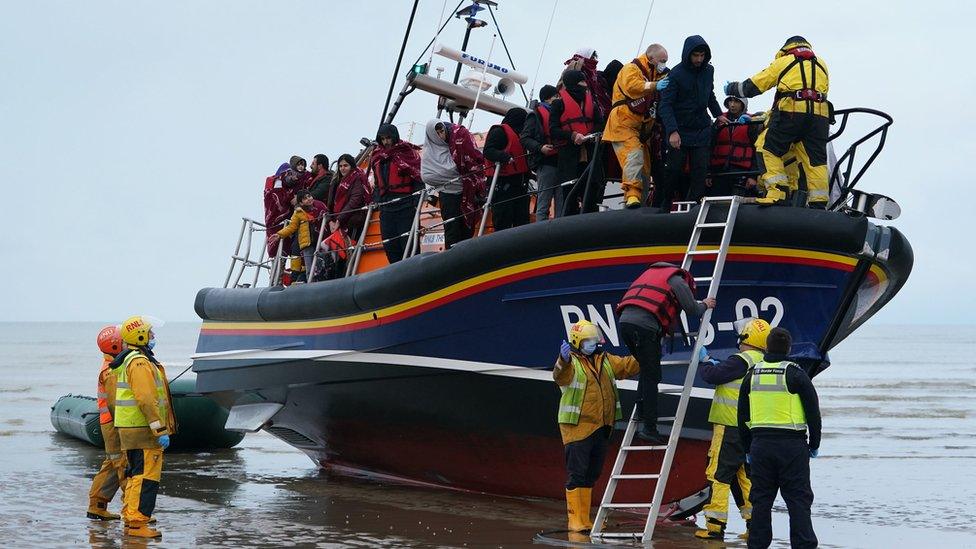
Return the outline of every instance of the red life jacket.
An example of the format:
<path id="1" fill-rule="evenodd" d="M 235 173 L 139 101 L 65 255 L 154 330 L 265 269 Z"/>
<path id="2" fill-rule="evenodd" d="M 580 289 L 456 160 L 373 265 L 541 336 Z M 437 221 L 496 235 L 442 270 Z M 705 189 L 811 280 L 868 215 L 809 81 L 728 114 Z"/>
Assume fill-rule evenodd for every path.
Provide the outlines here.
<path id="1" fill-rule="evenodd" d="M 710 167 L 724 170 L 735 169 L 748 170 L 753 167 L 755 148 L 749 136 L 748 125 L 742 124 L 725 126 L 718 129 L 715 144 L 713 148 L 710 163 Z"/>
<path id="2" fill-rule="evenodd" d="M 108 406 L 108 397 L 104 381 L 105 375 L 114 375 L 110 370 L 111 359 L 106 354 L 99 374 L 97 388 L 97 404 L 99 412 L 99 423 L 103 425 L 111 423 L 114 421 L 110 410 Z"/>
<path id="3" fill-rule="evenodd" d="M 669 333 L 672 325 L 678 317 L 680 306 L 674 293 L 668 283 L 668 279 L 675 275 L 681 275 L 694 293 L 696 284 L 689 273 L 676 267 L 662 267 L 650 267 L 634 281 L 616 308 L 618 316 L 626 306 L 635 306 L 645 309 L 655 316 L 662 329 L 662 333 Z"/>
<path id="4" fill-rule="evenodd" d="M 504 151 L 510 155 L 515 161 L 502 164 L 499 176 L 506 176 L 520 174 L 528 172 L 529 170 L 524 148 L 520 141 L 519 137 L 513 129 L 508 124 L 501 124 L 493 127 L 500 127 L 506 135 L 507 143 Z M 495 163 L 486 159 L 486 175 L 491 178 L 494 174 L 495 168 Z"/>
<path id="5" fill-rule="evenodd" d="M 375 162 L 373 166 L 374 180 L 378 189 L 380 190 L 380 197 L 389 193 L 408 194 L 414 191 L 412 180 L 408 177 L 399 175 L 395 160 L 390 159 L 389 182 L 383 178 L 380 162 Z"/>
<path id="6" fill-rule="evenodd" d="M 582 110 L 578 104 L 565 89 L 559 91 L 564 105 L 564 110 L 560 120 L 560 125 L 563 130 L 579 133 L 585 135 L 592 133 L 594 126 L 594 108 L 592 96 L 590 92 L 586 91 L 584 103 Z"/>
<path id="7" fill-rule="evenodd" d="M 553 144 L 550 132 L 550 113 L 549 108 L 540 105 L 536 107 L 536 112 L 542 125 L 545 142 L 544 144 Z M 554 147 L 549 153 L 542 153 L 546 156 L 553 156 L 558 154 L 558 152 Z"/>

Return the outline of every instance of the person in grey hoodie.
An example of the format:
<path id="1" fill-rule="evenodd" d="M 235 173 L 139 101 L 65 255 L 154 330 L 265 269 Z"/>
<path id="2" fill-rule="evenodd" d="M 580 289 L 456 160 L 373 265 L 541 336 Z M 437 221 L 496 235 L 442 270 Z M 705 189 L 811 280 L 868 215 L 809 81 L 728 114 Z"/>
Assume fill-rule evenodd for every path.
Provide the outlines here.
<path id="1" fill-rule="evenodd" d="M 450 248 L 456 243 L 471 238 L 472 232 L 463 221 L 461 204 L 462 200 L 463 184 L 460 171 L 454 160 L 448 141 L 449 123 L 435 119 L 428 121 L 425 131 L 425 139 L 421 160 L 421 175 L 424 182 L 428 187 L 436 191 L 444 225 L 445 250 Z"/>

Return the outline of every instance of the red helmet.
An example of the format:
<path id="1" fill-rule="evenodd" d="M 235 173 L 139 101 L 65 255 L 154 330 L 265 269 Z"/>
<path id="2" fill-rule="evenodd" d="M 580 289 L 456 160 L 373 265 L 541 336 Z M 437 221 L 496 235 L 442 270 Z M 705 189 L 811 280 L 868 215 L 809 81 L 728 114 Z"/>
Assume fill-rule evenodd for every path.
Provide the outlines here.
<path id="1" fill-rule="evenodd" d="M 97 339 L 97 344 L 99 348 L 103 353 L 111 355 L 118 355 L 122 350 L 122 342 L 121 333 L 117 325 L 105 326 L 98 334 Z"/>

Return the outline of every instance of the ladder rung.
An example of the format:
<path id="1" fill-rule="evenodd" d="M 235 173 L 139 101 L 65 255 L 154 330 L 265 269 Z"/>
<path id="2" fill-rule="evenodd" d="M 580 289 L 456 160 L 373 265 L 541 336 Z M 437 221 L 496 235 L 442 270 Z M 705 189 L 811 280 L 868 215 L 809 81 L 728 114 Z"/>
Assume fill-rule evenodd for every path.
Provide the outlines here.
<path id="1" fill-rule="evenodd" d="M 701 282 L 711 282 L 713 278 L 714 277 L 708 276 L 706 277 L 694 277 L 694 280 L 696 283 Z M 689 336 L 692 334 L 688 334 Z"/>
<path id="2" fill-rule="evenodd" d="M 695 225 L 698 228 L 723 228 L 727 226 L 727 223 L 723 222 L 719 222 L 715 223 L 704 223 Z"/>
<path id="3" fill-rule="evenodd" d="M 655 479 L 660 478 L 660 474 L 620 474 L 618 475 L 612 475 L 611 478 L 616 479 Z"/>
<path id="4" fill-rule="evenodd" d="M 664 394 L 678 394 L 682 393 L 684 389 L 682 388 L 675 388 L 671 389 L 661 389 L 657 392 Z"/>
<path id="5" fill-rule="evenodd" d="M 690 250 L 685 253 L 689 256 L 710 255 L 716 255 L 720 253 L 720 249 L 709 249 L 707 250 Z"/>
<path id="6" fill-rule="evenodd" d="M 601 507 L 608 508 L 650 508 L 654 505 L 651 503 L 608 503 L 606 504 L 602 504 Z"/>
<path id="7" fill-rule="evenodd" d="M 622 450 L 631 451 L 645 451 L 666 450 L 668 446 L 625 446 L 621 447 Z"/>
<path id="8" fill-rule="evenodd" d="M 674 416 L 668 416 L 664 417 L 659 417 L 656 422 L 673 421 L 676 419 Z"/>
<path id="9" fill-rule="evenodd" d="M 611 532 L 607 533 L 592 534 L 591 537 L 596 538 L 607 538 L 630 539 L 641 540 L 643 536 L 643 532 L 634 532 L 630 533 L 624 532 Z"/>
<path id="10" fill-rule="evenodd" d="M 685 361 L 679 360 L 672 360 L 670 361 L 661 361 L 661 365 L 664 366 L 687 365 L 691 362 L 686 360 Z"/>

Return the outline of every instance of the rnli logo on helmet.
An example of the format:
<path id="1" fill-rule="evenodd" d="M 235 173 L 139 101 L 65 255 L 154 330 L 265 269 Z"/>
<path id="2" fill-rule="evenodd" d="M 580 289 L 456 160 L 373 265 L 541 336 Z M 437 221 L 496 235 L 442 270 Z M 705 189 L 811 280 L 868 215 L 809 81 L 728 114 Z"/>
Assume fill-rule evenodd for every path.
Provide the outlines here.
<path id="1" fill-rule="evenodd" d="M 125 326 L 126 330 L 130 330 L 130 331 L 141 327 L 145 325 L 144 324 L 141 319 L 138 319 L 131 322 L 130 322 Z"/>

